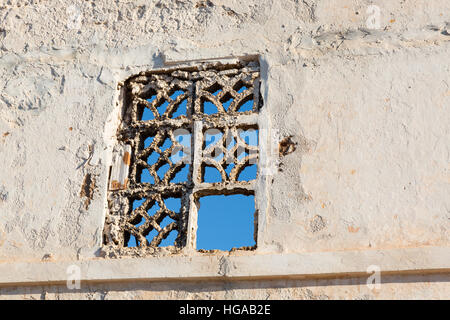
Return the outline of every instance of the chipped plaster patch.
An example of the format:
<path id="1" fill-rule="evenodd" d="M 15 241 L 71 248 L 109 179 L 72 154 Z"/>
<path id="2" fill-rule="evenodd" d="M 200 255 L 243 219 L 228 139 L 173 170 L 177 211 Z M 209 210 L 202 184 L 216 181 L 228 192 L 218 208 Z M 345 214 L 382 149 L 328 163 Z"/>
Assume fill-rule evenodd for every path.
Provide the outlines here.
<path id="1" fill-rule="evenodd" d="M 8 198 L 8 193 L 5 186 L 0 186 L 0 203 L 2 202 L 6 202 Z"/>
<path id="2" fill-rule="evenodd" d="M 297 143 L 293 142 L 291 138 L 293 137 L 291 136 L 287 137 L 286 137 L 280 141 L 279 146 L 279 152 L 280 156 L 285 156 L 289 154 L 294 152 L 296 149 Z"/>
<path id="3" fill-rule="evenodd" d="M 88 173 L 87 173 L 84 178 L 83 183 L 81 187 L 80 196 L 82 198 L 86 198 L 84 202 L 84 207 L 87 211 L 88 209 L 90 204 L 93 199 L 95 188 L 96 179 L 92 174 Z"/>

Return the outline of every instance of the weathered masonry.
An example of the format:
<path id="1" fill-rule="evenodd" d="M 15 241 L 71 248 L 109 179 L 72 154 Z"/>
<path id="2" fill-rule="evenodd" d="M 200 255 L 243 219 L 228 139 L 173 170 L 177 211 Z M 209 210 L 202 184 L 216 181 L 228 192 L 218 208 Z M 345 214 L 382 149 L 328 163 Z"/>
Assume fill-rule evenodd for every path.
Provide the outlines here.
<path id="1" fill-rule="evenodd" d="M 170 249 L 173 253 L 182 248 L 194 249 L 197 225 L 197 209 L 199 197 L 207 195 L 224 195 L 237 194 L 254 195 L 256 180 L 246 181 L 239 178 L 245 168 L 258 163 L 258 112 L 262 104 L 259 95 L 260 75 L 258 61 L 243 61 L 237 64 L 204 64 L 187 68 L 143 73 L 127 80 L 124 85 L 124 116 L 119 135 L 120 144 L 113 174 L 110 178 L 109 213 L 106 219 L 105 250 L 117 248 L 120 253 L 133 253 L 135 249 L 123 250 L 134 236 L 143 255 L 147 246 L 152 253 L 172 231 L 178 234 Z M 205 171 L 208 166 L 220 172 L 222 182 L 214 183 L 205 182 Z M 165 203 L 167 199 L 180 202 L 179 213 L 169 209 Z M 205 137 L 220 135 L 220 139 L 209 144 Z M 187 169 L 184 179 L 174 179 L 182 169 Z M 161 222 L 168 217 L 172 222 L 161 228 Z M 155 205 L 158 209 L 153 215 L 148 214 Z M 133 206 L 136 201 L 139 205 Z M 153 155 L 153 160 L 148 160 Z"/>
<path id="2" fill-rule="evenodd" d="M 448 299 L 450 295 L 450 0 L 245 0 L 115 0 L 0 0 L 0 299 L 414 299 Z M 217 239 L 231 240 L 239 220 L 214 212 L 214 200 L 245 199 L 243 241 L 209 246 L 204 230 Z"/>

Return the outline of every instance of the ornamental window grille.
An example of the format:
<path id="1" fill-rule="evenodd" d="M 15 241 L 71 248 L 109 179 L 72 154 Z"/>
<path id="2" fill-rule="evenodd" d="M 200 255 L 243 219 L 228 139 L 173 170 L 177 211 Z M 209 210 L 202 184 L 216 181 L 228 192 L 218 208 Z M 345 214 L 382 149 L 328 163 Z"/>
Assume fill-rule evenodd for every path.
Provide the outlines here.
<path id="1" fill-rule="evenodd" d="M 258 162 L 258 112 L 262 105 L 259 93 L 260 79 L 259 66 L 256 61 L 243 61 L 233 65 L 215 64 L 203 64 L 198 66 L 145 72 L 127 79 L 122 86 L 124 107 L 121 126 L 118 131 L 118 143 L 114 151 L 113 164 L 109 179 L 108 202 L 109 211 L 106 218 L 104 237 L 105 247 L 123 250 L 156 250 L 163 247 L 172 252 L 184 248 L 196 250 L 197 216 L 200 197 L 212 195 L 254 195 Z"/>

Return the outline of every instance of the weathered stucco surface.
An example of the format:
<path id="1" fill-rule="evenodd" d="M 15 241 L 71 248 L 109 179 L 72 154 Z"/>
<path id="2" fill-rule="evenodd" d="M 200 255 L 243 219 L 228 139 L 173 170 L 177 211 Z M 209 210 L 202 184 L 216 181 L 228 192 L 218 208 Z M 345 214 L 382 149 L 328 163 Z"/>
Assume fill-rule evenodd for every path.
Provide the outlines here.
<path id="1" fill-rule="evenodd" d="M 450 247 L 450 2 L 445 0 L 371 1 L 367 0 L 239 1 L 204 0 L 156 1 L 101 1 L 0 0 L 0 263 L 38 261 L 45 257 L 57 261 L 95 258 L 101 245 L 106 205 L 107 176 L 117 121 L 119 94 L 116 85 L 131 75 L 183 61 L 252 55 L 259 55 L 262 79 L 261 88 L 265 108 L 270 116 L 269 125 L 282 138 L 290 137 L 295 146 L 280 158 L 279 170 L 269 180 L 264 224 L 255 254 L 274 254 L 425 247 Z M 0 297 L 31 298 L 282 298 L 450 298 L 449 274 L 420 276 L 388 276 L 378 293 L 368 290 L 362 279 L 322 280 L 248 280 L 244 282 L 166 283 L 138 283 L 87 285 L 77 292 L 61 287 L 7 287 L 0 289 Z M 374 4 L 380 8 L 380 28 L 367 28 L 368 7 Z M 450 254 L 440 258 L 449 268 Z"/>
<path id="2" fill-rule="evenodd" d="M 380 289 L 370 290 L 366 287 L 366 278 L 358 278 L 323 280 L 283 280 L 226 282 L 216 281 L 197 283 L 199 282 L 133 282 L 117 284 L 99 285 L 88 285 L 82 286 L 81 290 L 68 290 L 66 286 L 18 287 L 9 287 L 0 289 L 2 299 L 138 299 L 255 299 L 305 299 L 309 300 L 348 299 L 364 300 L 379 299 L 448 299 L 449 292 L 448 287 L 450 277 L 439 275 L 431 276 L 417 276 L 385 277 L 386 282 L 382 284 Z"/>

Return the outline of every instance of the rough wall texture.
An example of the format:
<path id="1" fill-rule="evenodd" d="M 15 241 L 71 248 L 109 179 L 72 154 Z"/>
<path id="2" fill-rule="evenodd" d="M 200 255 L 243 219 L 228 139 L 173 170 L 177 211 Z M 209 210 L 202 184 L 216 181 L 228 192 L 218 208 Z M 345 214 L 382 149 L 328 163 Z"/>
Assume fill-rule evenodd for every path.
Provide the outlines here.
<path id="1" fill-rule="evenodd" d="M 306 281 L 294 280 L 252 281 L 224 282 L 209 282 L 205 283 L 189 282 L 168 283 L 164 282 L 132 282 L 124 284 L 94 285 L 82 286 L 82 290 L 69 290 L 64 286 L 50 286 L 19 288 L 6 288 L 0 289 L 0 296 L 4 299 L 87 299 L 93 300 L 126 299 L 150 299 L 154 300 L 177 299 L 258 299 L 262 300 L 271 299 L 294 299 L 317 300 L 342 299 L 370 300 L 375 299 L 448 299 L 449 292 L 448 287 L 450 276 L 436 275 L 432 276 L 417 276 L 385 277 L 379 289 L 369 290 L 366 285 L 366 279 L 355 278 L 330 280 L 310 280 Z"/>
<path id="2" fill-rule="evenodd" d="M 450 2 L 445 0 L 384 0 L 224 1 L 220 0 L 140 1 L 100 1 L 0 0 L 0 262 L 38 260 L 50 253 L 54 259 L 92 257 L 100 246 L 106 205 L 107 168 L 111 154 L 111 140 L 117 127 L 118 83 L 137 72 L 162 67 L 168 62 L 235 56 L 259 55 L 263 80 L 261 90 L 272 128 L 280 129 L 280 137 L 290 137 L 296 149 L 281 158 L 280 168 L 271 182 L 263 241 L 258 244 L 258 251 L 276 253 L 383 249 L 425 246 L 448 246 L 450 217 Z M 306 298 L 310 297 L 365 298 L 364 293 L 351 280 L 341 283 L 330 280 L 315 282 L 283 281 L 265 283 L 189 285 L 159 284 L 150 289 L 146 284 L 91 288 L 79 297 L 110 296 L 152 298 L 157 291 L 164 291 L 164 297 L 238 297 Z M 366 297 L 441 297 L 449 292 L 448 276 L 429 278 L 393 278 L 382 295 Z M 1 289 L 0 296 L 29 297 L 71 297 L 75 295 L 56 288 Z M 380 7 L 380 28 L 368 28 L 369 5 Z"/>

